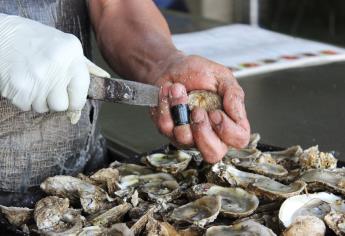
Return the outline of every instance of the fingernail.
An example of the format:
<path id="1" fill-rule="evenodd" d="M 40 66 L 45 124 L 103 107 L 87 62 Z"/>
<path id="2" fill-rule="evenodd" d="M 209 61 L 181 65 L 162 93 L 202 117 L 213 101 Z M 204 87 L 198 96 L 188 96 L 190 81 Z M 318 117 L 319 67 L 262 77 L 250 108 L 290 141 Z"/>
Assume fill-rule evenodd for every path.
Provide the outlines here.
<path id="1" fill-rule="evenodd" d="M 219 125 L 222 121 L 222 116 L 220 112 L 218 111 L 212 111 L 214 112 L 210 112 L 209 116 L 211 121 L 216 125 Z"/>
<path id="2" fill-rule="evenodd" d="M 201 123 L 204 119 L 204 114 L 201 110 L 197 109 L 194 109 L 192 113 L 192 119 L 193 123 Z"/>
<path id="3" fill-rule="evenodd" d="M 186 93 L 184 86 L 180 84 L 175 84 L 171 86 L 169 95 L 171 99 L 172 98 L 177 99 L 185 95 Z"/>

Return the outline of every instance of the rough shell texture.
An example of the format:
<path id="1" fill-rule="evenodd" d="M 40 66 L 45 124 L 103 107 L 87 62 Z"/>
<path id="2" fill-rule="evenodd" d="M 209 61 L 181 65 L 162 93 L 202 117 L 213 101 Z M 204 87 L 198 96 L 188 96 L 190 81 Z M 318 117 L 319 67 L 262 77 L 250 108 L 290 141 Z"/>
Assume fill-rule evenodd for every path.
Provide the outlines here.
<path id="1" fill-rule="evenodd" d="M 120 222 L 120 221 L 125 214 L 131 209 L 131 204 L 127 203 L 125 203 L 120 205 L 119 205 L 112 208 L 99 215 L 93 219 L 91 221 L 93 225 L 110 226 L 111 224 Z"/>
<path id="2" fill-rule="evenodd" d="M 302 153 L 303 151 L 301 147 L 297 145 L 298 146 L 293 146 L 286 149 L 282 151 L 266 152 L 271 155 L 271 156 L 276 162 L 276 163 L 281 165 L 288 170 L 292 170 L 300 167 L 299 164 L 299 157 Z"/>
<path id="3" fill-rule="evenodd" d="M 191 91 L 188 95 L 188 103 L 190 110 L 193 110 L 193 108 L 198 107 L 205 109 L 207 111 L 211 111 L 219 109 L 222 109 L 222 98 L 216 93 L 210 91 L 198 90 L 193 90 L 195 91 Z"/>
<path id="4" fill-rule="evenodd" d="M 124 163 L 116 162 L 114 162 L 109 166 L 117 169 L 120 175 L 120 176 L 133 175 L 142 175 L 151 174 L 155 172 L 150 168 L 146 166 L 134 164 Z"/>
<path id="5" fill-rule="evenodd" d="M 10 224 L 12 224 L 16 226 L 20 226 L 27 223 L 33 217 L 32 212 L 33 214 L 33 209 L 17 207 L 8 207 L 0 205 L 0 212 L 3 214 Z"/>
<path id="6" fill-rule="evenodd" d="M 341 198 L 337 196 L 326 192 L 319 192 L 321 193 L 299 195 L 291 197 L 285 200 L 281 206 L 279 212 L 279 218 L 285 227 L 288 227 L 294 221 L 294 217 L 299 216 L 298 211 L 306 215 L 319 216 L 321 219 L 325 215 L 330 211 L 330 207 L 324 211 L 325 207 L 321 204 L 315 205 L 316 202 L 313 200 L 320 200 L 325 203 L 330 204 L 334 203 Z"/>
<path id="7" fill-rule="evenodd" d="M 105 169 L 101 169 L 89 177 L 97 183 L 100 184 L 102 188 L 106 189 L 108 192 L 109 193 L 114 193 L 117 189 L 117 183 L 119 178 L 119 174 L 118 170 L 111 168 L 103 168 Z"/>
<path id="8" fill-rule="evenodd" d="M 75 201 L 79 199 L 84 211 L 91 214 L 103 209 L 108 202 L 113 201 L 104 190 L 97 186 L 93 185 L 89 183 L 73 177 L 69 176 L 55 176 L 46 179 L 40 186 L 42 190 L 49 194 L 54 195 L 61 197 L 68 198 L 72 201 Z"/>
<path id="9" fill-rule="evenodd" d="M 206 232 L 206 236 L 217 236 L 246 235 L 250 235 L 271 236 L 275 236 L 276 234 L 270 229 L 252 220 L 248 220 L 234 225 L 228 226 L 215 226 L 208 228 Z"/>
<path id="10" fill-rule="evenodd" d="M 249 149 L 255 149 L 261 138 L 260 134 L 258 133 L 254 133 L 252 134 L 251 134 L 249 143 L 246 148 Z"/>
<path id="11" fill-rule="evenodd" d="M 332 155 L 334 154 L 328 153 L 320 152 L 318 148 L 318 146 L 313 146 L 308 149 L 304 150 L 299 159 L 299 163 L 302 168 L 307 169 L 331 169 L 336 168 L 337 164 L 337 159 Z"/>
<path id="12" fill-rule="evenodd" d="M 345 235 L 345 215 L 344 213 L 332 212 L 327 215 L 326 215 L 324 219 L 329 228 L 330 228 L 337 234 L 335 235 L 341 236 Z"/>
<path id="13" fill-rule="evenodd" d="M 175 174 L 184 170 L 188 167 L 188 165 L 192 158 L 191 155 L 190 155 L 185 152 L 181 151 L 177 151 L 175 152 L 170 154 L 158 153 L 153 154 L 146 157 L 148 163 L 158 171 L 160 171 Z"/>
<path id="14" fill-rule="evenodd" d="M 320 219 L 314 216 L 300 216 L 295 219 L 295 221 L 283 232 L 282 236 L 296 236 L 300 235 L 317 236 L 324 236 L 326 231 L 326 227 L 323 221 Z"/>
<path id="15" fill-rule="evenodd" d="M 171 216 L 172 220 L 181 221 L 192 223 L 201 227 L 208 223 L 213 222 L 217 217 L 221 208 L 221 196 L 206 196 L 177 208 L 172 212 Z"/>
<path id="16" fill-rule="evenodd" d="M 301 180 L 305 181 L 308 185 L 308 189 L 313 190 L 311 191 L 322 190 L 328 190 L 335 193 L 339 193 L 343 195 L 345 194 L 345 178 L 343 175 L 336 171 L 323 169 L 314 169 L 306 171 L 303 175 L 302 174 Z"/>
<path id="17" fill-rule="evenodd" d="M 140 190 L 147 195 L 150 200 L 160 203 L 164 203 L 172 201 L 174 199 L 178 198 L 181 194 L 179 187 L 179 185 L 176 181 L 172 180 L 167 180 L 169 181 L 155 182 L 150 182 L 145 184 L 141 186 Z"/>
<path id="18" fill-rule="evenodd" d="M 247 216 L 253 213 L 259 205 L 259 201 L 257 197 L 253 194 L 249 193 L 242 188 L 234 187 L 223 187 L 211 184 L 202 184 L 193 186 L 189 194 L 193 197 L 199 197 L 205 195 L 211 195 L 215 196 L 217 195 L 222 197 L 221 206 L 221 213 L 226 216 L 231 217 L 242 217 Z"/>

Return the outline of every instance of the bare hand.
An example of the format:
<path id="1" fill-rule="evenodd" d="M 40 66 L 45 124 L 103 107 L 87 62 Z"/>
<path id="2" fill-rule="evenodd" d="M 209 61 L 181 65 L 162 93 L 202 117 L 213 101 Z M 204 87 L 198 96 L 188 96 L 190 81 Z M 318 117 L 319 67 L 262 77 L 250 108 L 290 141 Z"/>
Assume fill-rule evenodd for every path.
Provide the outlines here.
<path id="1" fill-rule="evenodd" d="M 239 148 L 243 148 L 248 144 L 250 135 L 250 126 L 247 117 L 244 102 L 244 93 L 229 69 L 221 65 L 198 56 L 185 56 L 180 54 L 178 56 L 168 59 L 160 74 L 159 78 L 155 84 L 161 86 L 159 106 L 151 110 L 152 117 L 160 132 L 170 138 L 175 145 L 185 147 L 195 146 L 200 150 L 206 162 L 213 163 L 220 161 L 227 151 L 229 146 Z M 216 92 L 223 97 L 223 103 L 224 111 L 218 110 L 207 113 L 204 109 L 198 108 L 193 109 L 191 115 L 192 122 L 190 125 L 174 126 L 170 113 L 170 107 L 179 104 L 187 104 L 187 93 L 193 90 L 207 90 Z"/>

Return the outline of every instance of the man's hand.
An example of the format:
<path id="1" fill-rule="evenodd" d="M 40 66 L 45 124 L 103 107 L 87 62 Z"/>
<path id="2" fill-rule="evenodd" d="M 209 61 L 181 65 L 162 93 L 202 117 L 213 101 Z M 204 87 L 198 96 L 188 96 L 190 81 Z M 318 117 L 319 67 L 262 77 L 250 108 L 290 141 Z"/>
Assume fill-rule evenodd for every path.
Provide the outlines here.
<path id="1" fill-rule="evenodd" d="M 0 88 L 1 96 L 7 98 L 15 105 L 22 110 L 27 111 L 32 109 L 40 113 L 50 111 L 63 111 L 67 110 L 74 111 L 80 111 L 83 107 L 86 101 L 90 78 L 89 72 L 101 76 L 108 76 L 110 75 L 86 59 L 83 54 L 83 50 L 79 39 L 72 35 L 64 33 L 56 29 L 25 18 L 0 14 Z"/>
<path id="2" fill-rule="evenodd" d="M 152 117 L 161 133 L 170 138 L 172 142 L 180 146 L 190 146 L 195 145 L 201 152 L 204 158 L 207 162 L 214 163 L 220 160 L 228 150 L 228 146 L 239 148 L 243 148 L 248 144 L 250 135 L 250 127 L 247 118 L 244 103 L 244 92 L 232 75 L 231 71 L 225 67 L 198 56 L 186 56 L 178 54 L 167 59 L 163 65 L 161 65 L 163 69 L 157 77 L 156 85 L 161 86 L 160 99 L 159 107 L 152 109 Z M 223 103 L 224 111 L 218 110 L 208 113 L 204 110 L 199 108 L 193 110 L 191 114 L 192 121 L 191 125 L 174 126 L 170 113 L 170 107 L 179 104 L 187 104 L 187 93 L 193 90 L 207 90 L 216 92 L 223 97 Z"/>

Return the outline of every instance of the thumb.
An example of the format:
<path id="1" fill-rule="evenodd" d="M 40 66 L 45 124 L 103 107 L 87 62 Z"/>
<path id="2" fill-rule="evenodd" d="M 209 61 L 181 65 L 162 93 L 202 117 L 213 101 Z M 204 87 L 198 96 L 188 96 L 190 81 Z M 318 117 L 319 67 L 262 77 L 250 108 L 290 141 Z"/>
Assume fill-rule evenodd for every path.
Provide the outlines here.
<path id="1" fill-rule="evenodd" d="M 102 77 L 110 78 L 111 77 L 109 73 L 103 69 L 99 67 L 92 62 L 88 59 L 85 56 L 84 58 L 85 62 L 87 67 L 90 74 L 95 76 Z"/>

